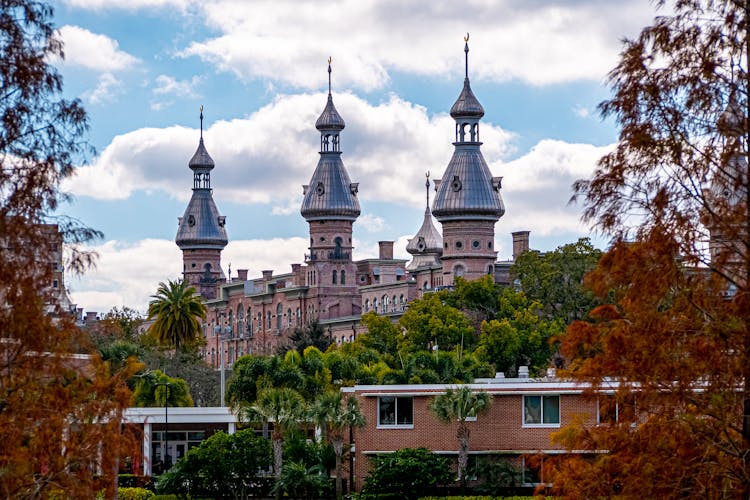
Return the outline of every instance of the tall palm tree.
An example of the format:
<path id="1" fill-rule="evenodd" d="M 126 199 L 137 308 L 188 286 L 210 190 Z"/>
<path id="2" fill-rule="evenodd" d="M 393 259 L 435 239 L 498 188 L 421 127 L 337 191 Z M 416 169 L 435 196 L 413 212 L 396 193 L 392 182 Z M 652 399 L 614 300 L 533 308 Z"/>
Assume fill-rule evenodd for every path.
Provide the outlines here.
<path id="1" fill-rule="evenodd" d="M 283 462 L 283 442 L 288 433 L 297 427 L 306 418 L 306 411 L 304 399 L 295 389 L 284 387 L 278 388 L 268 388 L 260 391 L 254 404 L 243 408 L 241 414 L 244 419 L 250 422 L 261 423 L 273 423 L 272 441 L 274 460 L 274 472 L 277 482 L 280 481 Z M 277 497 L 279 497 L 281 490 L 277 488 Z"/>
<path id="2" fill-rule="evenodd" d="M 156 319 L 149 329 L 160 344 L 177 348 L 196 339 L 201 331 L 201 324 L 200 320 L 205 318 L 207 310 L 195 288 L 190 286 L 183 280 L 171 281 L 167 283 L 161 282 L 155 295 L 150 296 L 154 299 L 149 302 L 148 320 Z"/>
<path id="3" fill-rule="evenodd" d="M 467 422 L 467 418 L 477 416 L 487 411 L 491 404 L 491 398 L 489 394 L 483 391 L 475 392 L 468 386 L 461 386 L 460 388 L 450 389 L 435 398 L 430 405 L 430 409 L 437 417 L 441 421 L 448 424 L 458 421 L 457 436 L 459 449 L 458 464 L 458 480 L 465 484 L 466 480 L 466 471 L 468 460 L 470 431 Z"/>
<path id="4" fill-rule="evenodd" d="M 311 419 L 322 428 L 324 438 L 329 438 L 334 449 L 336 462 L 336 497 L 341 499 L 342 489 L 342 466 L 343 446 L 345 439 L 345 432 L 356 427 L 361 427 L 365 425 L 365 419 L 360 409 L 356 398 L 350 395 L 345 401 L 341 392 L 327 392 L 319 396 L 311 407 Z"/>

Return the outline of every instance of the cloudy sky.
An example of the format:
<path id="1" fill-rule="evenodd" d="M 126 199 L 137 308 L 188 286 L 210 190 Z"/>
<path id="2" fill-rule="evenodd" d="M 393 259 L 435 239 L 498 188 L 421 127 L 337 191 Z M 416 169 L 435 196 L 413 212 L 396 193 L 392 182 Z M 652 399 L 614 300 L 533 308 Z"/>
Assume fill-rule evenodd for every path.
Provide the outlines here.
<path id="1" fill-rule="evenodd" d="M 597 160 L 617 140 L 615 124 L 601 119 L 595 106 L 609 95 L 604 77 L 616 62 L 622 38 L 635 36 L 656 14 L 649 0 L 430 0 L 335 0 L 56 0 L 55 18 L 65 45 L 66 60 L 56 62 L 64 77 L 66 95 L 81 97 L 91 116 L 90 141 L 98 151 L 65 187 L 75 198 L 62 211 L 105 233 L 93 246 L 100 256 L 96 269 L 67 282 L 74 301 L 87 310 L 105 312 L 117 305 L 144 310 L 159 281 L 178 278 L 182 260 L 174 241 L 178 221 L 191 194 L 192 174 L 187 165 L 199 141 L 199 106 L 204 105 L 205 145 L 217 164 L 212 176 L 215 202 L 226 217 L 230 242 L 223 254 L 223 267 L 248 268 L 253 278 L 266 268 L 281 274 L 303 260 L 308 229 L 299 212 L 303 189 L 317 164 L 319 139 L 314 123 L 325 104 L 327 57 L 332 56 L 334 100 L 347 125 L 342 134 L 343 160 L 354 182 L 359 182 L 362 214 L 354 226 L 355 258 L 376 257 L 378 240 L 396 240 L 395 254 L 406 258 L 405 244 L 421 225 L 425 201 L 424 176 L 440 177 L 452 153 L 453 124 L 448 111 L 461 90 L 464 67 L 463 36 L 470 31 L 469 71 L 473 89 L 486 111 L 481 127 L 484 155 L 494 175 L 502 176 L 506 215 L 496 224 L 496 244 L 501 260 L 512 256 L 511 231 L 531 230 L 531 247 L 546 251 L 591 233 L 578 219 L 582 207 L 568 204 L 572 181 L 589 176 Z"/>

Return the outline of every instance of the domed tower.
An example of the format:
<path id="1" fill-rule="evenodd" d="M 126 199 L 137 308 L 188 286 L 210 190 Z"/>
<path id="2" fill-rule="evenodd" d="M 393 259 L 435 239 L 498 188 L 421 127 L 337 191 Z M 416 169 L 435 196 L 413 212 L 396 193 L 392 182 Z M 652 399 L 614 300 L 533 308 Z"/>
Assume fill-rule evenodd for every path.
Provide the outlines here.
<path id="1" fill-rule="evenodd" d="M 177 235 L 175 240 L 183 255 L 183 277 L 189 284 L 195 287 L 205 299 L 216 299 L 217 284 L 226 280 L 221 265 L 221 252 L 228 242 L 225 226 L 225 217 L 220 215 L 212 197 L 210 174 L 215 165 L 205 147 L 202 135 L 203 129 L 203 110 L 201 106 L 201 134 L 197 150 L 189 162 L 189 167 L 193 172 L 194 183 L 192 196 L 182 217 L 179 218 Z"/>
<path id="2" fill-rule="evenodd" d="M 709 203 L 704 215 L 705 223 L 710 235 L 709 248 L 712 262 L 722 267 L 731 274 L 737 276 L 741 271 L 742 255 L 745 251 L 743 243 L 745 236 L 746 209 L 744 202 L 745 177 L 747 170 L 747 159 L 742 149 L 742 141 L 745 133 L 747 121 L 743 106 L 738 102 L 737 93 L 733 91 L 730 95 L 727 106 L 717 121 L 717 128 L 723 139 L 726 158 L 720 165 L 714 176 L 707 196 Z"/>
<path id="3" fill-rule="evenodd" d="M 429 203 L 429 192 L 430 184 L 428 171 L 425 184 L 427 200 L 423 223 L 413 238 L 409 239 L 406 249 L 413 257 L 411 262 L 406 266 L 406 270 L 416 279 L 418 288 L 423 291 L 432 289 L 435 285 L 439 285 L 442 278 L 442 265 L 440 259 L 442 252 L 442 236 L 434 225 Z"/>
<path id="4" fill-rule="evenodd" d="M 329 58 L 328 71 L 328 97 L 326 106 L 316 122 L 316 129 L 321 133 L 319 161 L 308 185 L 303 186 L 304 197 L 301 207 L 301 214 L 309 224 L 310 246 L 305 259 L 308 266 L 307 286 L 317 289 L 319 300 L 318 315 L 321 319 L 357 313 L 351 309 L 359 302 L 352 299 L 357 289 L 355 281 L 356 267 L 352 260 L 352 236 L 353 224 L 361 212 L 357 197 L 358 183 L 352 183 L 341 159 L 340 133 L 345 127 L 345 123 L 334 105 L 331 92 L 331 67 Z"/>
<path id="5" fill-rule="evenodd" d="M 485 112 L 471 89 L 468 74 L 468 33 L 465 40 L 465 77 L 463 90 L 449 112 L 456 122 L 454 152 L 441 180 L 435 182 L 436 196 L 433 207 L 433 214 L 441 224 L 443 248 L 442 259 L 444 285 L 451 285 L 456 277 L 463 277 L 469 280 L 476 279 L 486 274 L 493 274 L 496 255 L 494 248 L 494 225 L 506 211 L 500 193 L 502 177 L 493 177 L 480 150 L 479 122 Z"/>

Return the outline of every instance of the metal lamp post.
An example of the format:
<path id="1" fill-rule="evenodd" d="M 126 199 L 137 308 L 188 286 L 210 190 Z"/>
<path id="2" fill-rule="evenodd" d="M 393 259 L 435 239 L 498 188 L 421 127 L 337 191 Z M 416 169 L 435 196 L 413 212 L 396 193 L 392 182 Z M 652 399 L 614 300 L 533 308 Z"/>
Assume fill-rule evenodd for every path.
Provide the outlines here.
<path id="1" fill-rule="evenodd" d="M 166 386 L 166 392 L 164 400 L 165 416 L 165 445 L 164 462 L 166 466 L 171 468 L 171 459 L 167 461 L 167 457 L 169 457 L 169 452 L 168 445 L 169 441 L 168 434 L 169 429 L 168 422 L 168 407 L 169 391 L 170 383 L 166 382 L 159 382 L 154 385 L 159 386 Z"/>
<path id="2" fill-rule="evenodd" d="M 225 407 L 225 367 L 224 346 L 224 342 L 227 335 L 231 334 L 233 328 L 226 322 L 223 328 L 218 325 L 215 327 L 214 331 L 219 334 L 220 367 L 220 406 Z"/>

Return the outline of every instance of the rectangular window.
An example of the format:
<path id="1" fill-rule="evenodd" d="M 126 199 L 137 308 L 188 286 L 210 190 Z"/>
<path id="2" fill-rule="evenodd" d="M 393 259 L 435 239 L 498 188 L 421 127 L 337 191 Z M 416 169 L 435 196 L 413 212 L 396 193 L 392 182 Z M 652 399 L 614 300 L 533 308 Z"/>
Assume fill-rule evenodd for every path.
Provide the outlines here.
<path id="1" fill-rule="evenodd" d="M 411 396 L 405 397 L 388 396 L 378 397 L 378 426 L 396 426 L 413 427 L 413 399 Z"/>
<path id="2" fill-rule="evenodd" d="M 523 397 L 523 426 L 549 426 L 558 427 L 560 423 L 560 399 L 559 395 L 531 396 L 527 395 Z"/>

